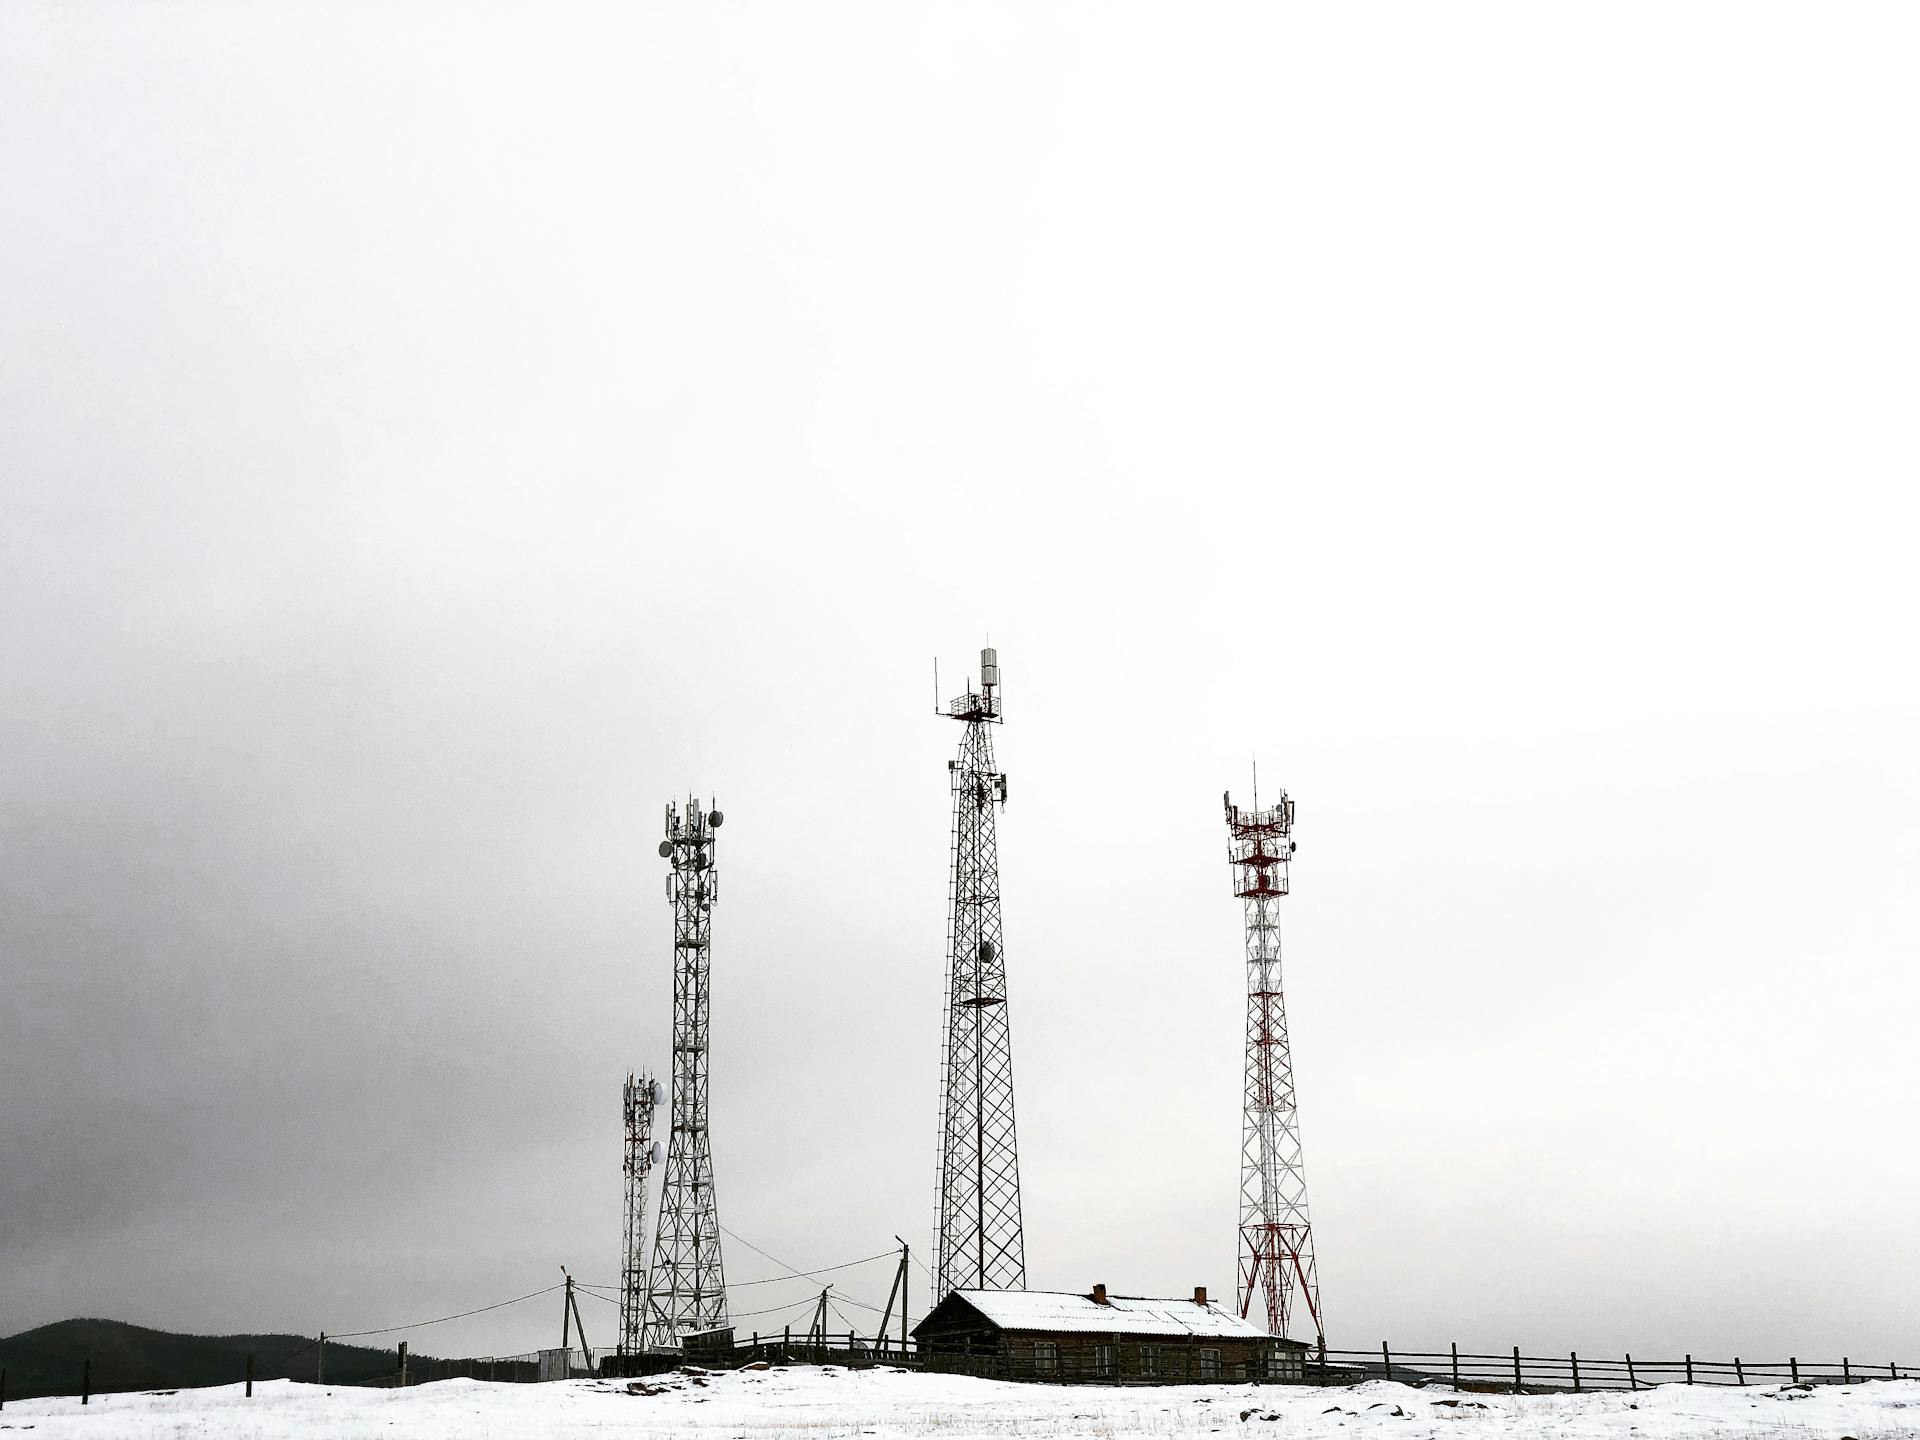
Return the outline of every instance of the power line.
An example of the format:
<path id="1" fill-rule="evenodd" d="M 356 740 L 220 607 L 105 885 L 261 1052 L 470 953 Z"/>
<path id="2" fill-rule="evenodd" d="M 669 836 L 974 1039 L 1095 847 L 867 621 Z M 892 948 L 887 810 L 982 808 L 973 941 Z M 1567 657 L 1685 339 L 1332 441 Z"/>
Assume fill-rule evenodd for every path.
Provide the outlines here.
<path id="1" fill-rule="evenodd" d="M 832 1266 L 820 1267 L 814 1272 L 800 1272 L 810 1277 L 830 1273 L 868 1263 L 881 1259 L 894 1258 L 898 1252 L 889 1250 L 876 1255 Z M 740 1282 L 729 1282 L 729 1289 L 744 1288 L 750 1286 L 783 1282 L 797 1277 L 792 1274 L 770 1277 Z"/>
<path id="2" fill-rule="evenodd" d="M 825 1267 L 818 1273 L 800 1270 L 772 1255 L 721 1224 L 720 1229 L 729 1236 L 789 1272 L 789 1277 L 772 1277 L 776 1279 L 793 1277 L 818 1280 L 820 1274 L 871 1261 L 895 1253 L 887 1251 L 861 1261 L 847 1262 L 839 1266 Z M 843 1295 L 848 1302 L 881 1314 L 881 1307 L 866 1304 L 852 1297 Z"/>
<path id="3" fill-rule="evenodd" d="M 310 1340 L 268 1365 L 262 1372 L 262 1379 L 270 1376 L 272 1372 L 280 1369 L 290 1360 L 315 1347 L 320 1342 L 316 1339 Z"/>
<path id="4" fill-rule="evenodd" d="M 328 1339 L 354 1338 L 426 1327 L 502 1308 L 557 1291 L 565 1287 L 563 1282 L 542 1290 L 508 1300 L 452 1315 L 410 1324 L 351 1332 L 328 1332 Z"/>
<path id="5" fill-rule="evenodd" d="M 788 1283 L 797 1278 L 811 1278 L 883 1259 L 897 1258 L 897 1252 L 889 1250 L 876 1255 L 827 1267 L 818 1267 L 815 1271 L 792 1273 L 784 1275 L 727 1283 L 729 1291 L 761 1285 L 777 1283 Z M 616 1292 L 618 1288 L 610 1285 L 595 1285 L 576 1280 L 576 1287 L 590 1291 Z"/>
<path id="6" fill-rule="evenodd" d="M 733 1319 L 753 1318 L 761 1315 L 772 1314 L 795 1309 L 801 1306 L 817 1304 L 817 1295 L 798 1301 L 754 1311 L 734 1313 Z M 618 1304 L 617 1300 L 610 1296 L 597 1293 L 599 1289 L 612 1288 L 590 1286 L 576 1280 L 576 1289 L 613 1304 Z M 773 1277 L 777 1279 L 790 1279 L 794 1277 Z"/>
<path id="7" fill-rule="evenodd" d="M 811 1272 L 798 1271 L 788 1267 L 790 1274 L 728 1284 L 728 1291 L 772 1283 L 789 1283 L 798 1278 L 809 1279 L 880 1260 L 894 1258 L 898 1252 L 890 1250 L 856 1260 L 818 1268 Z M 619 1304 L 614 1296 L 597 1292 L 616 1288 L 575 1280 L 576 1288 L 610 1303 Z M 795 1306 L 777 1306 L 770 1309 L 735 1313 L 733 1318 L 747 1318 L 793 1308 Z M 852 1305 L 877 1313 L 884 1313 L 880 1307 L 870 1305 L 854 1297 L 842 1294 L 839 1298 Z M 726 1234 L 778 1264 L 785 1264 L 728 1230 Z M 795 1304 L 817 1303 L 817 1298 Z"/>
<path id="8" fill-rule="evenodd" d="M 520 1296 L 450 1315 L 407 1324 L 348 1332 L 326 1332 L 326 1339 L 330 1341 L 372 1336 L 429 1327 L 519 1304 L 564 1289 L 564 1282 Z M 785 1275 L 740 1283 L 740 1287 L 800 1279 L 817 1279 L 819 1274 L 832 1273 L 892 1256 L 891 1250 L 809 1272 L 796 1269 L 729 1230 L 728 1235 L 789 1272 Z M 745 1319 L 793 1311 L 818 1304 L 818 1296 L 810 1296 L 795 1302 L 734 1314 L 732 1319 Z M 839 1294 L 828 1301 L 841 1320 L 853 1329 L 852 1323 L 833 1303 L 834 1299 L 879 1314 L 880 1308 L 848 1295 Z M 312 1339 L 263 1368 L 267 1375 L 321 1343 Z M 576 1280 L 575 1288 L 610 1304 L 620 1304 L 615 1297 L 597 1292 L 615 1287 L 594 1285 Z"/>
<path id="9" fill-rule="evenodd" d="M 731 1317 L 735 1320 L 792 1311 L 805 1307 L 809 1307 L 818 1304 L 818 1296 L 813 1296 L 789 1304 L 756 1311 L 738 1313 Z"/>
<path id="10" fill-rule="evenodd" d="M 830 1310 L 848 1326 L 848 1330 L 851 1334 L 856 1328 L 853 1323 L 833 1301 L 830 1296 L 827 1303 Z"/>

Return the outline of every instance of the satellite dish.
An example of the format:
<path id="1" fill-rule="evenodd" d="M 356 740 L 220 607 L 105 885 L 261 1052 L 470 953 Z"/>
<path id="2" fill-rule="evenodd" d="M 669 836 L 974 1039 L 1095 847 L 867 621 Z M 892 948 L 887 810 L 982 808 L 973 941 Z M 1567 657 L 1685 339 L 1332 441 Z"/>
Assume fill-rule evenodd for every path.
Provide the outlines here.
<path id="1" fill-rule="evenodd" d="M 991 962 L 995 953 L 993 943 L 989 940 L 981 940 L 978 951 L 979 959 L 983 962 Z"/>
<path id="2" fill-rule="evenodd" d="M 651 1083 L 651 1099 L 654 1104 L 658 1105 L 661 1101 L 663 1097 L 662 1085 L 656 1080 Z"/>
<path id="3" fill-rule="evenodd" d="M 669 840 L 664 840 L 659 844 L 658 853 L 662 858 L 670 858 L 673 852 L 673 843 Z"/>
<path id="4" fill-rule="evenodd" d="M 716 809 L 709 814 L 708 821 L 710 826 L 714 828 L 720 827 L 723 823 L 724 817 L 723 813 Z"/>
<path id="5" fill-rule="evenodd" d="M 654 1141 L 651 1146 L 648 1154 L 649 1164 L 658 1164 L 662 1158 L 662 1148 L 658 1141 Z"/>

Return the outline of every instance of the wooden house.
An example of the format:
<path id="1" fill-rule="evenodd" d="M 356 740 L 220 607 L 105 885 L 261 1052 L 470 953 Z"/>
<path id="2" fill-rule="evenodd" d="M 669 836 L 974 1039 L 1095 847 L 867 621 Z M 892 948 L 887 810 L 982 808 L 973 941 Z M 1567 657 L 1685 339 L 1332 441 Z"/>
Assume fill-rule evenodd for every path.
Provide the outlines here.
<path id="1" fill-rule="evenodd" d="M 1101 1284 L 1088 1293 L 961 1290 L 950 1293 L 911 1331 L 928 1368 L 1018 1379 L 1123 1383 L 1189 1383 L 1211 1381 L 1301 1381 L 1305 1379 L 1306 1344 L 1272 1335 L 1234 1311 L 1209 1301 L 1203 1287 L 1190 1300 L 1111 1296 Z"/>

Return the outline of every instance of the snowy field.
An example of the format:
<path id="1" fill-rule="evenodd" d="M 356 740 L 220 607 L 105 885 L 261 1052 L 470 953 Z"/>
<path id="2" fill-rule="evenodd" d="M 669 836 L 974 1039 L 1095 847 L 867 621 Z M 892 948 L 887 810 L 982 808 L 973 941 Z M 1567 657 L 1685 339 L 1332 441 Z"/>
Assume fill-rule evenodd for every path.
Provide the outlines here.
<path id="1" fill-rule="evenodd" d="M 797 1369 L 675 1375 L 644 1382 L 571 1382 L 523 1386 L 456 1380 L 399 1390 L 330 1388 L 285 1380 L 261 1384 L 250 1401 L 238 1386 L 180 1392 L 98 1396 L 83 1410 L 76 1398 L 10 1402 L 0 1414 L 0 1440 L 141 1437 L 208 1437 L 212 1440 L 315 1440 L 362 1437 L 408 1440 L 525 1437 L 690 1437 L 698 1440 L 819 1440 L 832 1437 L 938 1437 L 944 1440 L 1071 1437 L 1248 1436 L 1378 1437 L 1382 1440 L 1494 1440 L 1498 1437 L 1564 1436 L 1582 1440 L 1658 1440 L 1662 1437 L 1779 1436 L 1786 1440 L 1879 1440 L 1920 1435 L 1920 1381 L 1868 1382 L 1848 1386 L 1727 1388 L 1674 1385 L 1643 1391 L 1519 1397 L 1465 1394 L 1379 1382 L 1333 1389 L 1235 1386 L 1139 1388 L 1053 1387 L 898 1372 Z"/>

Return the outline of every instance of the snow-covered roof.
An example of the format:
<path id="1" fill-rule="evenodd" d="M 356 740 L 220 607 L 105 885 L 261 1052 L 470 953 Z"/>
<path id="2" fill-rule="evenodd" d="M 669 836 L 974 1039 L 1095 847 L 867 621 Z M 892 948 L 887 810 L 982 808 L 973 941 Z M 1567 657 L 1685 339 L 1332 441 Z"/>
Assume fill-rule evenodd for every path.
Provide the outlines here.
<path id="1" fill-rule="evenodd" d="M 1212 1302 L 1202 1306 L 1192 1300 L 1110 1296 L 1106 1304 L 1097 1304 L 1089 1295 L 1064 1292 L 961 1290 L 952 1293 L 1004 1330 L 1118 1333 L 1174 1337 L 1199 1336 L 1247 1339 L 1268 1339 L 1267 1330 Z"/>

